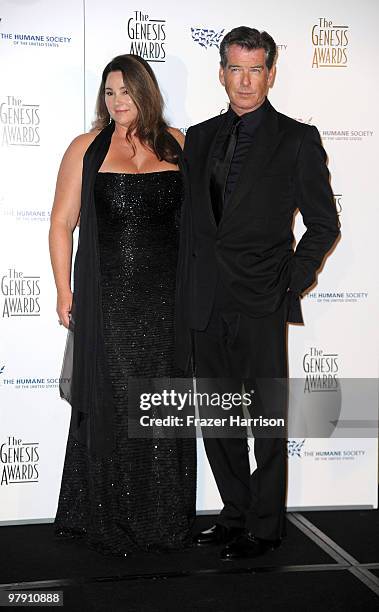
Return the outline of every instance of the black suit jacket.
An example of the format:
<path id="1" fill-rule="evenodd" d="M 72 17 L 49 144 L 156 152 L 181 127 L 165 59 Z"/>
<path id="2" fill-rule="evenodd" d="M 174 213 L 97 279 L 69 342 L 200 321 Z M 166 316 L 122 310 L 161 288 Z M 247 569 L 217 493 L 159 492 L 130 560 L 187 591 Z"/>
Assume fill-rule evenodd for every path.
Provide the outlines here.
<path id="1" fill-rule="evenodd" d="M 178 278 L 176 331 L 178 364 L 185 369 L 190 353 L 190 329 L 205 330 L 213 304 L 218 275 L 238 309 L 253 318 L 265 316 L 277 310 L 289 289 L 297 296 L 312 284 L 324 257 L 339 235 L 339 224 L 330 184 L 325 154 L 317 128 L 296 121 L 278 112 L 269 103 L 267 110 L 244 161 L 236 187 L 226 205 L 219 226 L 215 224 L 210 197 L 210 175 L 217 144 L 225 130 L 228 114 L 218 116 L 190 128 L 187 133 L 184 151 L 184 160 L 187 171 L 187 196 L 184 207 Z M 297 208 L 301 212 L 306 229 L 294 253 L 293 216 Z"/>

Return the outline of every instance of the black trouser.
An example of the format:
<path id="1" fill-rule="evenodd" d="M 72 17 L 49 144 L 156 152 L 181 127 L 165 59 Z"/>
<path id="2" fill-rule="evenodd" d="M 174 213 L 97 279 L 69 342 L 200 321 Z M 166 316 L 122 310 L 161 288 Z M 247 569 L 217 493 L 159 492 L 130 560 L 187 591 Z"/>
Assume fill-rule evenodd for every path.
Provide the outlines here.
<path id="1" fill-rule="evenodd" d="M 224 391 L 241 392 L 243 384 L 246 390 L 254 388 L 256 379 L 279 378 L 284 380 L 287 376 L 286 324 L 288 306 L 286 297 L 277 312 L 265 317 L 253 319 L 241 313 L 227 297 L 220 285 L 217 291 L 216 299 L 209 323 L 205 331 L 194 331 L 194 351 L 197 391 L 203 392 L 201 378 L 211 377 L 216 379 L 214 391 L 220 393 Z M 248 454 L 249 449 L 246 437 L 235 438 L 227 437 L 220 438 L 204 437 L 204 445 L 224 506 L 218 519 L 219 523 L 229 527 L 245 527 L 259 538 L 275 539 L 284 535 L 284 517 L 286 486 L 286 441 L 285 437 L 277 438 L 254 437 L 254 451 L 257 467 L 251 475 Z M 270 414 L 269 393 L 252 408 L 252 417 L 257 410 L 261 414 Z M 283 396 L 278 400 L 283 404 Z M 282 404 L 281 413 L 285 410 Z"/>

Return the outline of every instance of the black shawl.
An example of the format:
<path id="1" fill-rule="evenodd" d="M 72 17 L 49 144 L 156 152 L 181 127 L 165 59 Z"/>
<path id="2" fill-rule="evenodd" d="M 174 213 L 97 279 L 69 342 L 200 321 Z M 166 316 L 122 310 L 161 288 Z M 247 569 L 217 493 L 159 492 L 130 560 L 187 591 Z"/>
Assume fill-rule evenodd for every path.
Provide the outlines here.
<path id="1" fill-rule="evenodd" d="M 94 187 L 97 174 L 107 154 L 115 126 L 113 121 L 98 134 L 85 153 L 83 163 L 79 241 L 74 266 L 74 292 L 70 328 L 67 339 L 60 384 L 60 395 L 72 405 L 70 431 L 77 440 L 86 445 L 90 453 L 95 456 L 105 456 L 110 454 L 114 447 L 114 406 L 111 384 L 107 367 L 104 343 L 101 295 L 101 281 L 97 226 L 94 196 Z M 182 151 L 175 138 L 167 132 L 167 136 L 173 141 L 178 157 L 179 168 L 183 171 Z"/>
<path id="2" fill-rule="evenodd" d="M 60 395 L 72 405 L 72 413 L 70 430 L 76 439 L 85 444 L 92 455 L 103 455 L 112 450 L 114 445 L 113 416 L 114 411 L 111 387 L 106 368 L 103 335 L 100 281 L 100 268 L 94 195 L 94 186 L 97 173 L 108 151 L 114 129 L 114 121 L 104 128 L 93 141 L 84 155 L 83 162 L 79 239 L 74 268 L 74 292 L 71 316 L 71 325 L 68 334 L 61 378 Z"/>

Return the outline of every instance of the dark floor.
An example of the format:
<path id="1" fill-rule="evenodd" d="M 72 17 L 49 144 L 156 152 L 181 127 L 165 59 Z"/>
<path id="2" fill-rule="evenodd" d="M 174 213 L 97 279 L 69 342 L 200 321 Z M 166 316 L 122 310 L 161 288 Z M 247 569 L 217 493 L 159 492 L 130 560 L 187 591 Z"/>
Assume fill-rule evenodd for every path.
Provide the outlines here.
<path id="1" fill-rule="evenodd" d="M 219 558 L 219 548 L 190 549 L 185 551 L 165 554 L 138 554 L 126 558 L 106 557 L 87 549 L 77 541 L 63 541 L 54 539 L 52 524 L 0 527 L 0 589 L 25 589 L 63 591 L 64 599 L 63 609 L 72 611 L 179 612 L 250 612 L 261 611 L 322 612 L 366 610 L 379 611 L 379 511 L 360 511 L 306 512 L 288 514 L 287 536 L 281 547 L 257 559 L 223 562 Z M 197 519 L 196 530 L 210 526 L 215 518 L 202 516 Z"/>

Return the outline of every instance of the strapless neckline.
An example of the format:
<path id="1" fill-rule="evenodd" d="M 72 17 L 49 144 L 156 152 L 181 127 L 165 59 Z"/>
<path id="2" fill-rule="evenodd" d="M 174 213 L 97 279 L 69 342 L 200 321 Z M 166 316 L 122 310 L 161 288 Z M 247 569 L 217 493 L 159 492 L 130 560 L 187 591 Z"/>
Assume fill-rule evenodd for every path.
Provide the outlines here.
<path id="1" fill-rule="evenodd" d="M 141 172 L 137 173 L 115 172 L 98 172 L 98 175 L 109 175 L 128 176 L 144 176 L 148 175 L 167 174 L 180 174 L 180 171 L 174 170 L 165 170 L 167 171 L 163 171 Z"/>

